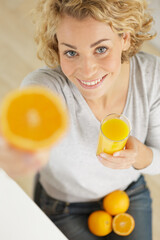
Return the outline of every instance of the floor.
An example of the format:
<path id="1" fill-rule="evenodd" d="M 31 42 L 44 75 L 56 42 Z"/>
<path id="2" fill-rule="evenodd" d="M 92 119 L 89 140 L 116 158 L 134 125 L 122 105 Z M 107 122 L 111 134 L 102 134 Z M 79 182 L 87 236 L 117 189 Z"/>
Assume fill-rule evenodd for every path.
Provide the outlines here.
<path id="1" fill-rule="evenodd" d="M 36 48 L 35 44 L 33 40 L 33 27 L 29 13 L 32 7 L 33 8 L 36 1 L 30 0 L 1 0 L 0 3 L 0 44 L 1 48 L 0 55 L 0 101 L 5 94 L 11 90 L 19 87 L 20 83 L 25 76 L 30 72 L 44 64 L 38 60 L 36 56 Z M 160 174 L 155 176 L 145 176 L 149 187 L 150 187 L 151 193 L 153 200 L 153 240 L 159 240 L 160 232 L 160 191 Z M 15 179 L 18 183 L 30 197 L 32 197 L 33 181 L 33 176 L 28 176 L 21 178 Z M 143 50 L 156 55 L 160 56 L 160 52 L 155 47 L 148 43 L 144 45 Z"/>

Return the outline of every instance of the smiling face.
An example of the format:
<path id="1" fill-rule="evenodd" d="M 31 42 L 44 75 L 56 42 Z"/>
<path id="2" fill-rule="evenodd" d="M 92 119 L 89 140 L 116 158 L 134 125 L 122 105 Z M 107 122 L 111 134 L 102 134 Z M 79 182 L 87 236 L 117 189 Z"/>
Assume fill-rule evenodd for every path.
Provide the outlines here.
<path id="1" fill-rule="evenodd" d="M 90 17 L 88 17 L 82 20 L 78 20 L 72 17 L 68 16 L 64 16 L 61 21 L 58 27 L 57 32 L 58 47 L 59 51 L 60 63 L 62 70 L 66 76 L 79 90 L 83 96 L 87 100 L 93 100 L 102 97 L 108 93 L 117 83 L 120 79 L 121 67 L 121 55 L 123 50 L 127 50 L 129 46 L 129 39 L 128 35 L 120 36 L 112 30 L 110 26 L 104 23 L 97 21 Z"/>

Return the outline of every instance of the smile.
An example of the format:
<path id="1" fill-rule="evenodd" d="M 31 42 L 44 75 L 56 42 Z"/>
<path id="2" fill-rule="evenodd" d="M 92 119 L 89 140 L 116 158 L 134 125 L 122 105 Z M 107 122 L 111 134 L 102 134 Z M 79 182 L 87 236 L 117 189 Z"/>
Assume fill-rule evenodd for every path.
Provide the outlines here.
<path id="1" fill-rule="evenodd" d="M 101 77 L 101 79 L 90 82 L 88 82 L 80 81 L 84 84 L 90 86 L 90 85 L 94 85 L 101 81 L 102 79 Z"/>
<path id="2" fill-rule="evenodd" d="M 89 89 L 92 89 L 100 86 L 104 80 L 105 78 L 108 74 L 106 74 L 106 75 L 99 79 L 97 79 L 93 81 L 87 81 L 87 82 L 77 79 L 82 87 Z"/>

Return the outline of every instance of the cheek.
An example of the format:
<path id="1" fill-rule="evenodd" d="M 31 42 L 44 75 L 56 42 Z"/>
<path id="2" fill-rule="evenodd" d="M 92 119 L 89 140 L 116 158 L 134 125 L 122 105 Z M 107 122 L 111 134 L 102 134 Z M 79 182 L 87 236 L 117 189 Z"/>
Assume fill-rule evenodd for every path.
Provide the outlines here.
<path id="1" fill-rule="evenodd" d="M 74 66 L 73 68 L 74 64 L 72 62 L 68 61 L 64 58 L 62 58 L 64 57 L 60 58 L 60 62 L 61 68 L 64 74 L 68 77 L 73 74 L 74 70 Z"/>
<path id="2" fill-rule="evenodd" d="M 121 58 L 120 54 L 119 56 L 114 55 L 114 56 L 112 55 L 110 56 L 109 56 L 105 62 L 105 66 L 106 70 L 112 73 L 115 72 L 119 71 L 119 69 L 121 65 Z"/>

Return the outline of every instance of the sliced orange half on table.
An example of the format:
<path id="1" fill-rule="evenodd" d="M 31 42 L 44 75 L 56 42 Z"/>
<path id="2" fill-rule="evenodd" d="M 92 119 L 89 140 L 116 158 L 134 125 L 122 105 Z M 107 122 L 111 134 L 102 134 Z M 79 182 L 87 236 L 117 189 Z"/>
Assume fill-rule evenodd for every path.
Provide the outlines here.
<path id="1" fill-rule="evenodd" d="M 56 143 L 64 134 L 67 130 L 68 124 L 68 113 L 64 103 L 60 97 L 45 87 L 31 86 L 26 88 L 22 89 L 15 90 L 7 94 L 3 100 L 1 106 L 1 110 L 0 129 L 2 134 L 9 144 L 17 148 L 28 151 L 32 152 L 47 148 Z"/>
<path id="2" fill-rule="evenodd" d="M 124 236 L 128 236 L 134 229 L 135 225 L 135 221 L 134 219 L 130 214 L 126 213 L 121 213 L 117 215 L 113 218 L 113 220 L 112 224 L 113 230 L 117 235 Z"/>

